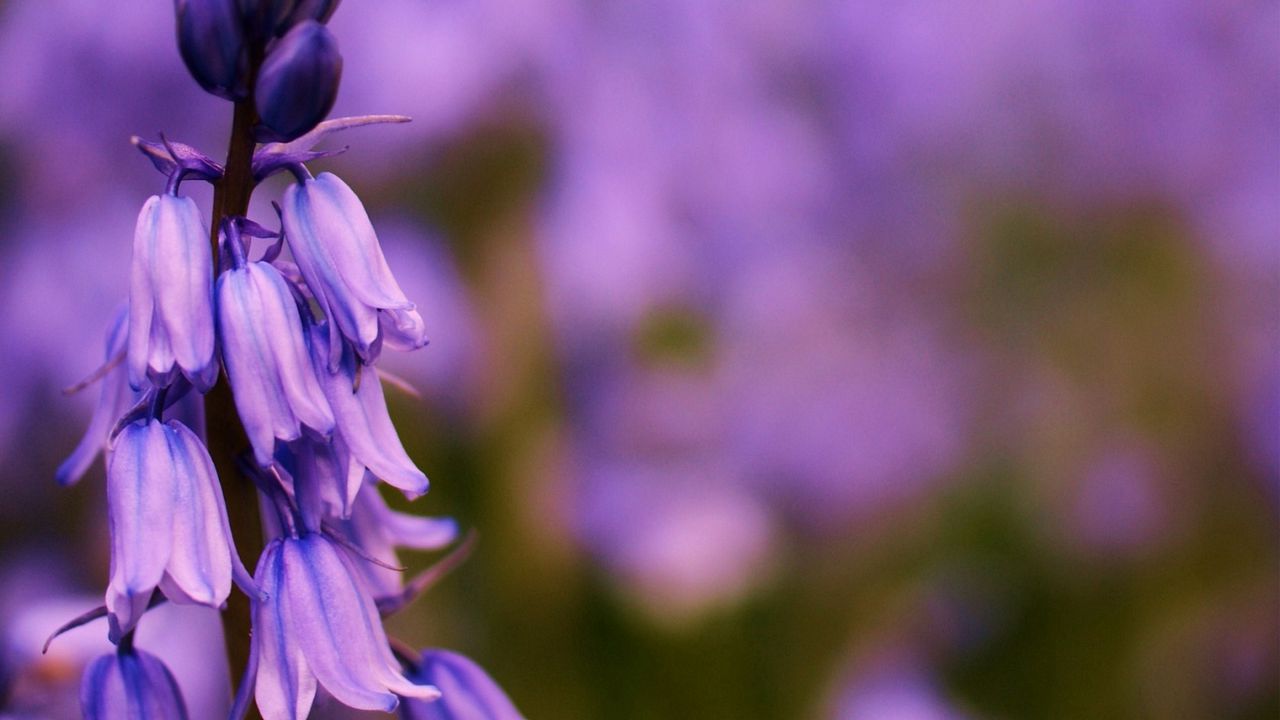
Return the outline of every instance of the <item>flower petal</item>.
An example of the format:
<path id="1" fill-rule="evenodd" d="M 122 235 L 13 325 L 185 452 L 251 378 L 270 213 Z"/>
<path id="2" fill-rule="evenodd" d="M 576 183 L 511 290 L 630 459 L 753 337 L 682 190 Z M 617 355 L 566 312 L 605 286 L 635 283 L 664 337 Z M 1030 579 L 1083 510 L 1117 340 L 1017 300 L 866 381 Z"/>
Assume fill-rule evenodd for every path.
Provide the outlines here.
<path id="1" fill-rule="evenodd" d="M 284 570 L 281 563 L 282 540 L 275 540 L 265 549 L 254 577 L 267 597 L 265 601 L 255 603 L 253 637 L 254 644 L 259 653 L 255 692 L 256 702 L 264 720 L 297 720 L 307 717 L 313 702 L 316 689 L 316 678 L 310 670 L 297 642 L 286 634 L 283 604 L 289 600 L 282 595 L 282 577 Z"/>
<path id="2" fill-rule="evenodd" d="M 339 556 L 340 551 L 321 535 L 311 534 L 299 539 L 285 540 L 283 549 L 282 606 L 286 631 L 301 648 L 320 684 L 338 700 L 353 708 L 390 711 L 399 703 L 394 695 L 387 690 L 377 670 L 382 660 L 377 647 L 387 648 L 387 640 L 379 623 L 369 624 L 369 612 L 373 605 L 354 580 Z"/>
<path id="3" fill-rule="evenodd" d="M 108 472 L 108 504 L 112 546 L 112 576 L 106 598 L 106 604 L 122 633 L 132 628 L 162 576 L 170 558 L 173 532 L 174 488 L 174 463 L 164 431 L 159 422 L 153 420 L 133 422 L 120 433 L 111 456 Z"/>
<path id="4" fill-rule="evenodd" d="M 172 542 L 173 552 L 167 567 L 167 574 L 191 601 L 216 607 L 221 605 L 230 594 L 232 548 L 222 519 L 225 515 L 222 497 L 217 488 L 216 474 L 207 450 L 191 430 L 171 419 L 164 427 L 176 465 L 176 494 Z"/>

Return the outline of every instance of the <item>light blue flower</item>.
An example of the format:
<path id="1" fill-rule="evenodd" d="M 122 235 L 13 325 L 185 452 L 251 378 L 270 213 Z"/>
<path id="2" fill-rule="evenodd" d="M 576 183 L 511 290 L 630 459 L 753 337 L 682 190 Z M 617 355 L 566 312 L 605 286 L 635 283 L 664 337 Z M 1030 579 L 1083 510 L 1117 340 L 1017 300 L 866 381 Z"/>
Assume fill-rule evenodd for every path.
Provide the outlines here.
<path id="1" fill-rule="evenodd" d="M 108 331 L 104 363 L 99 380 L 102 386 L 87 429 L 76 447 L 57 469 L 56 478 L 60 485 L 73 485 L 82 478 L 98 455 L 106 447 L 109 433 L 113 425 L 131 404 L 137 401 L 139 393 L 131 390 L 126 379 L 126 369 L 120 360 L 125 350 L 127 335 L 127 307 L 121 306 Z"/>
<path id="2" fill-rule="evenodd" d="M 150 384 L 160 387 L 167 386 L 179 370 L 201 392 L 207 391 L 216 380 L 218 369 L 214 359 L 215 344 L 212 295 L 212 262 L 208 235 L 196 204 L 189 198 L 165 193 L 148 199 L 138 217 L 134 241 L 129 302 L 128 363 L 130 384 L 138 390 Z"/>
<path id="3" fill-rule="evenodd" d="M 106 596 L 106 606 L 110 614 L 112 638 L 117 640 L 132 630 L 158 586 L 170 601 L 219 607 L 228 597 L 234 570 L 246 585 L 250 584 L 235 551 L 217 478 L 207 450 L 191 430 L 175 420 L 141 419 L 124 427 L 111 449 L 107 483 L 108 508 L 112 544 L 111 577 Z"/>
<path id="4" fill-rule="evenodd" d="M 310 328 L 310 350 L 315 374 L 332 410 L 338 433 L 351 455 L 377 478 L 415 497 L 427 492 L 428 479 L 409 457 L 400 440 L 389 415 L 380 380 L 372 367 L 361 366 L 349 346 L 339 340 L 337 372 L 331 372 L 328 364 L 333 355 L 329 344 L 332 340 L 324 324 Z"/>
<path id="5" fill-rule="evenodd" d="M 323 436 L 333 429 L 334 419 L 310 364 L 299 309 L 285 280 L 275 268 L 263 262 L 252 262 L 223 273 L 217 283 L 218 319 L 223 358 L 237 409 L 259 464 L 264 467 L 271 464 L 276 440 L 293 441 L 301 437 L 304 424 Z"/>
<path id="6" fill-rule="evenodd" d="M 308 286 L 331 323 L 330 367 L 336 366 L 339 348 L 335 338 L 339 334 L 349 340 L 364 363 L 373 362 L 384 344 L 394 349 L 407 350 L 426 345 L 425 328 L 414 304 L 407 299 L 391 272 L 365 209 L 356 195 L 342 180 L 328 172 L 290 186 L 283 196 L 282 219 L 286 237 Z"/>
<path id="7" fill-rule="evenodd" d="M 255 698 L 265 720 L 306 718 L 319 684 L 342 704 L 359 709 L 391 711 L 398 705 L 398 696 L 429 700 L 440 696 L 437 689 L 427 684 L 417 684 L 406 678 L 392 653 L 375 606 L 343 550 L 322 534 L 311 533 L 298 537 L 282 537 L 271 542 L 262 555 L 255 575 L 265 598 L 255 604 L 251 663 L 256 665 Z"/>

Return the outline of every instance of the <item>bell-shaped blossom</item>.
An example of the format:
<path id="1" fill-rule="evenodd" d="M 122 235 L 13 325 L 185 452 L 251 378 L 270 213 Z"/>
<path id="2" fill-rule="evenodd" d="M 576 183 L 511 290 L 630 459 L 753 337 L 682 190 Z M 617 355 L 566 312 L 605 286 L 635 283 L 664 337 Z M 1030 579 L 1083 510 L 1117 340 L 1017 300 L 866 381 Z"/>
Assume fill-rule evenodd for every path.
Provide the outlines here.
<path id="1" fill-rule="evenodd" d="M 168 385 L 178 370 L 201 392 L 207 391 L 216 380 L 218 369 L 214 359 L 215 336 L 213 323 L 212 264 L 208 236 L 195 201 L 167 193 L 149 198 L 139 215 L 135 232 L 130 285 L 128 333 L 128 366 L 130 383 L 138 390 L 150 383 L 160 387 Z"/>
<path id="2" fill-rule="evenodd" d="M 81 684 L 80 699 L 83 717 L 87 720 L 135 720 L 139 718 L 162 720 L 186 720 L 188 714 L 179 688 L 169 669 L 157 657 L 133 648 L 131 642 L 122 643 L 116 652 L 101 656 L 86 668 Z"/>
<path id="3" fill-rule="evenodd" d="M 366 467 L 377 478 L 413 496 L 424 494 L 428 486 L 427 478 L 408 456 L 391 421 L 379 377 L 372 367 L 361 365 L 349 346 L 340 340 L 338 371 L 330 371 L 328 363 L 331 356 L 330 339 L 323 324 L 310 328 L 310 348 L 314 372 L 332 409 L 338 433 L 353 458 Z"/>
<path id="4" fill-rule="evenodd" d="M 177 33 L 180 53 L 190 73 L 205 91 L 235 102 L 247 96 L 247 83 L 249 72 L 249 52 L 236 0 L 176 0 Z"/>
<path id="5" fill-rule="evenodd" d="M 146 608 L 156 586 L 173 602 L 220 606 L 228 597 L 234 569 L 244 574 L 236 554 L 219 485 L 208 451 L 191 430 L 175 420 L 142 419 L 126 426 L 117 437 L 111 451 L 107 482 L 108 510 L 112 544 L 111 577 L 106 596 L 113 640 L 129 632 Z"/>
<path id="6" fill-rule="evenodd" d="M 100 393 L 85 434 L 72 452 L 57 469 L 56 478 L 60 485 L 70 485 L 79 481 L 87 471 L 97 456 L 106 446 L 109 432 L 116 421 L 137 399 L 138 393 L 129 388 L 124 364 L 119 360 L 125 351 L 127 335 L 127 308 L 122 306 L 118 312 L 108 332 L 104 362 Z"/>
<path id="7" fill-rule="evenodd" d="M 342 70 L 342 57 L 338 49 L 336 39 L 329 29 L 315 20 L 304 20 L 289 30 L 270 50 L 259 72 L 255 89 L 255 98 L 263 128 L 260 139 L 274 141 L 291 141 L 311 130 L 327 116 L 336 99 Z"/>
<path id="8" fill-rule="evenodd" d="M 394 349 L 411 350 L 426 344 L 424 324 L 413 303 L 408 300 L 391 273 L 370 220 L 360 200 L 344 182 L 329 172 L 290 186 L 283 195 L 282 218 L 286 236 L 301 272 L 319 305 L 331 322 L 330 366 L 335 366 L 339 344 L 334 336 L 339 333 L 352 343 L 360 357 L 367 363 L 375 359 L 384 343 Z"/>
<path id="9" fill-rule="evenodd" d="M 411 700 L 401 705 L 401 717 L 405 720 L 452 720 L 465 718 L 469 720 L 521 720 L 522 716 L 498 684 L 478 664 L 463 656 L 446 650 L 431 649 L 424 651 L 420 663 L 410 671 L 409 677 L 416 681 L 429 683 L 439 688 L 442 697 L 434 701 Z"/>
<path id="10" fill-rule="evenodd" d="M 263 262 L 252 262 L 221 274 L 217 284 L 218 320 L 224 361 L 237 409 L 259 464 L 265 467 L 271 464 L 276 439 L 293 441 L 301 437 L 303 424 L 324 436 L 332 430 L 334 419 L 310 364 L 298 306 L 284 279 L 275 268 Z"/>
<path id="11" fill-rule="evenodd" d="M 255 605 L 252 650 L 256 666 L 255 697 L 264 720 L 307 718 L 318 684 L 344 705 L 359 709 L 391 711 L 398 705 L 398 696 L 428 700 L 439 696 L 439 690 L 427 684 L 417 684 L 406 678 L 392 653 L 375 606 L 343 549 L 321 534 L 311 533 L 298 537 L 282 537 L 271 542 L 262 555 L 255 575 L 264 595 Z"/>
<path id="12" fill-rule="evenodd" d="M 304 527 L 313 531 L 319 530 L 325 518 L 345 518 L 350 515 L 355 498 L 366 477 L 366 467 L 352 457 L 340 435 L 336 433 L 326 441 L 307 437 L 277 448 L 274 467 L 287 493 L 296 505 Z"/>
<path id="13" fill-rule="evenodd" d="M 454 542 L 458 535 L 458 524 L 451 518 L 426 517 L 395 511 L 389 507 L 375 486 L 369 485 L 357 494 L 349 517 L 336 523 L 347 540 L 363 554 L 381 564 L 366 562 L 358 565 L 368 588 L 376 599 L 392 598 L 402 593 L 404 573 L 393 568 L 399 564 L 396 549 L 403 548 L 426 551 L 440 550 Z"/>

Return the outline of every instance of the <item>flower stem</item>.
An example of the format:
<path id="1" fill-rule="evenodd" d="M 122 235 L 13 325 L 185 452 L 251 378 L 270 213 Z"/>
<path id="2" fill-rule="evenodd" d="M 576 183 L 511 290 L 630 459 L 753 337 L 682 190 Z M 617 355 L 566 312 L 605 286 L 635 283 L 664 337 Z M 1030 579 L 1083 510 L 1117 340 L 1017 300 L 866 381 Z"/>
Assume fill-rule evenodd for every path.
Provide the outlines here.
<path id="1" fill-rule="evenodd" d="M 205 413 L 208 447 L 220 481 L 227 508 L 230 527 L 240 556 L 251 572 L 263 547 L 263 541 L 257 493 L 251 481 L 238 471 L 236 459 L 250 446 L 237 413 L 228 383 L 224 381 L 217 384 L 205 397 Z M 218 229 L 224 217 L 245 215 L 253 188 L 251 161 L 255 145 L 252 134 L 256 111 L 251 95 L 249 99 L 236 103 L 224 177 L 215 186 L 211 227 L 211 240 L 215 269 L 220 260 L 217 245 Z M 251 632 L 251 609 L 249 599 L 241 593 L 232 592 L 223 615 L 224 635 L 232 682 L 238 682 L 248 664 Z M 252 708 L 249 715 L 257 717 Z"/>

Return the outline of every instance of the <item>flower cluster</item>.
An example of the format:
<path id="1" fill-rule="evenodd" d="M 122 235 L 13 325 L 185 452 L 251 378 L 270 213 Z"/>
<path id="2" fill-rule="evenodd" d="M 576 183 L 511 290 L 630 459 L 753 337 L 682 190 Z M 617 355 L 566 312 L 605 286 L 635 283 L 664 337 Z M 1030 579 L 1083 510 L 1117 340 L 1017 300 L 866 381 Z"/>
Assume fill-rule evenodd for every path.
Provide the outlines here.
<path id="1" fill-rule="evenodd" d="M 109 333 L 100 400 L 85 439 L 58 471 L 59 482 L 76 483 L 102 450 L 106 460 L 112 567 L 104 606 L 66 627 L 106 615 L 117 651 L 94 662 L 83 680 L 82 703 L 86 717 L 186 717 L 181 695 L 162 662 L 134 647 L 134 630 L 148 609 L 163 601 L 223 608 L 235 582 L 252 600 L 252 640 L 233 716 L 243 714 L 252 698 L 266 719 L 306 717 L 320 688 L 352 708 L 391 711 L 406 698 L 405 712 L 418 716 L 519 717 L 511 703 L 473 663 L 442 651 L 412 652 L 393 648 L 380 619 L 413 600 L 449 561 L 406 583 L 398 573 L 396 547 L 437 550 L 453 544 L 459 532 L 452 520 L 416 517 L 390 510 L 375 487 L 384 481 L 412 499 L 427 492 L 427 478 L 405 451 L 388 412 L 377 362 L 384 348 L 406 352 L 426 345 L 425 323 L 386 263 L 375 230 L 359 198 L 340 178 L 326 172 L 314 177 L 305 164 L 333 153 L 312 150 L 328 134 L 351 127 L 406 119 L 385 115 L 324 121 L 336 95 L 342 64 L 335 37 L 324 24 L 336 8 L 337 0 L 177 0 L 178 45 L 189 71 L 204 89 L 251 111 L 250 161 L 237 173 L 230 156 L 226 167 L 182 142 L 133 140 L 167 179 L 165 190 L 144 203 L 135 230 L 129 298 Z M 205 441 L 204 395 L 215 390 L 224 372 L 237 417 L 210 417 L 209 432 L 236 432 L 226 426 L 238 418 L 248 444 L 230 463 L 257 486 L 267 540 L 252 576 L 241 563 L 217 467 Z M 247 190 L 279 171 L 295 177 L 278 206 L 279 230 L 270 230 L 224 202 L 208 225 L 194 199 L 181 194 L 184 180 L 208 181 L 222 194 L 238 182 Z"/>

